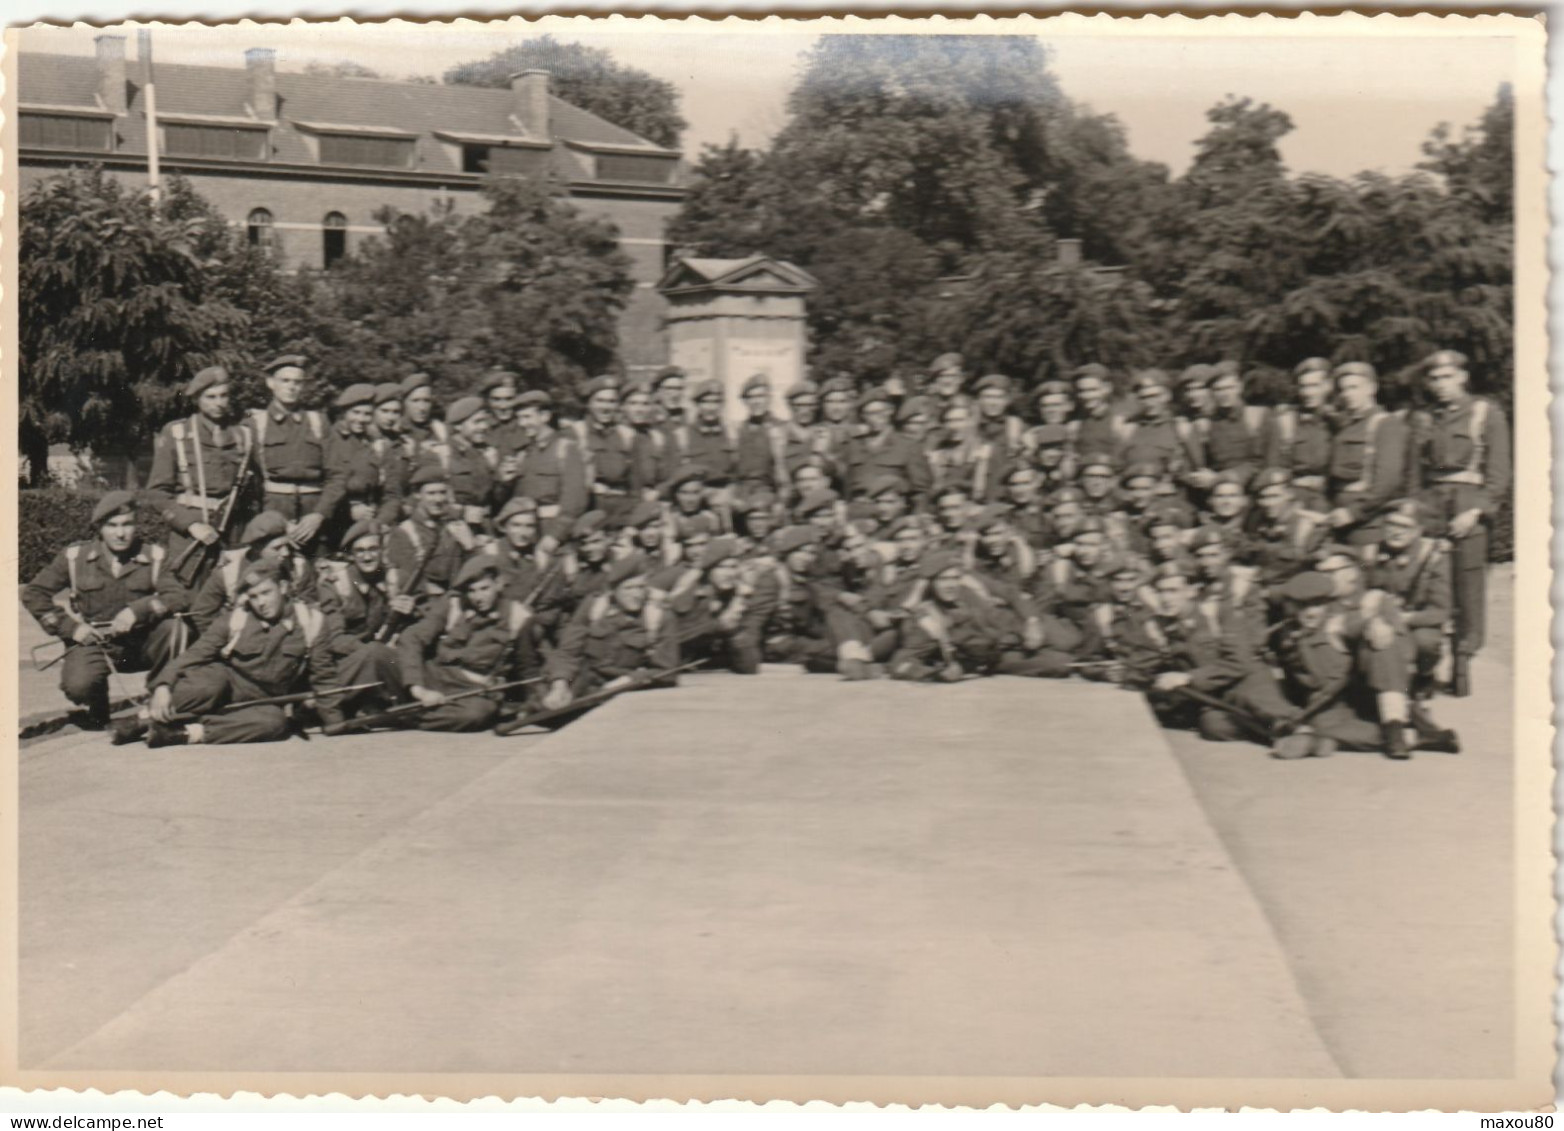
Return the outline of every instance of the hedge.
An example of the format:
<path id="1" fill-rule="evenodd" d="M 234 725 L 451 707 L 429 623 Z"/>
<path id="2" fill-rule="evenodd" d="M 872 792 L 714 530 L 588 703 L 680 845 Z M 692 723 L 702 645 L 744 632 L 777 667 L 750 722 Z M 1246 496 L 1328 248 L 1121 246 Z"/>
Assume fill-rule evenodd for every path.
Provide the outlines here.
<path id="1" fill-rule="evenodd" d="M 18 528 L 19 578 L 24 584 L 49 563 L 58 552 L 71 543 L 92 536 L 91 514 L 97 503 L 107 491 L 100 488 L 75 490 L 57 487 L 19 491 Z M 160 514 L 144 503 L 137 510 L 143 536 L 154 541 L 166 539 L 167 527 Z"/>

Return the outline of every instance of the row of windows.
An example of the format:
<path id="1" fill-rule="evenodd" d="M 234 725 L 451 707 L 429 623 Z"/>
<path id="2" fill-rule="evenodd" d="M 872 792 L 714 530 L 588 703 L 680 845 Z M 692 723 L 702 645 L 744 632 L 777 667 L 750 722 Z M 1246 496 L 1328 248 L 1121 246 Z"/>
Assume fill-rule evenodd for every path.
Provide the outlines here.
<path id="1" fill-rule="evenodd" d="M 322 221 L 323 264 L 328 269 L 345 256 L 347 240 L 347 218 L 341 212 L 331 211 L 326 214 Z M 268 250 L 274 247 L 274 222 L 272 213 L 264 208 L 256 208 L 249 213 L 246 220 L 246 233 L 249 244 Z"/>

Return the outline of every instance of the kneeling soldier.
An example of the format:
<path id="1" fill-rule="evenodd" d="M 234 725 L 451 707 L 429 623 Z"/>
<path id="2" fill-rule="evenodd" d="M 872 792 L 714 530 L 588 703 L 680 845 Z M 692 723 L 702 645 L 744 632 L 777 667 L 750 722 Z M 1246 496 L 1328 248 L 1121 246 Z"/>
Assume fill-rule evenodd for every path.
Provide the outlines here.
<path id="1" fill-rule="evenodd" d="M 762 586 L 759 592 L 743 578 L 739 559 L 740 545 L 735 537 L 725 536 L 714 539 L 707 545 L 697 566 L 688 571 L 668 596 L 668 608 L 676 615 L 682 660 L 706 658 L 739 674 L 756 674 L 761 660 L 760 634 L 767 616 L 766 599 L 776 597 L 773 586 Z"/>
<path id="2" fill-rule="evenodd" d="M 284 707 L 275 704 L 235 705 L 309 690 L 322 691 L 335 685 L 335 668 L 327 619 L 319 610 L 292 600 L 288 578 L 278 561 L 269 557 L 246 566 L 240 581 L 241 605 L 219 619 L 153 683 L 147 745 L 214 744 L 278 741 L 288 736 L 289 720 Z M 130 718 L 115 741 L 128 741 L 138 736 L 142 722 Z M 318 709 L 325 723 L 338 719 L 336 706 L 323 702 Z M 180 717 L 194 717 L 187 725 L 179 725 Z"/>
<path id="3" fill-rule="evenodd" d="M 413 616 L 415 603 L 410 595 L 388 596 L 382 554 L 382 527 L 372 521 L 355 523 L 342 538 L 341 548 L 350 556 L 348 561 L 323 564 L 317 591 L 317 605 L 330 617 L 335 634 L 331 644 L 342 685 L 379 683 L 381 687 L 368 694 L 346 696 L 337 703 L 344 714 L 358 713 L 357 708 L 396 704 L 405 694 L 395 650 L 385 640 L 390 611 L 406 617 Z"/>
<path id="4" fill-rule="evenodd" d="M 279 512 L 263 511 L 248 522 L 241 535 L 239 548 L 227 551 L 192 598 L 189 610 L 196 632 L 204 633 L 214 621 L 238 605 L 241 579 L 245 569 L 265 556 L 276 560 L 297 593 L 312 593 L 312 572 L 302 552 L 298 550 L 289 534 L 287 520 Z"/>
<path id="5" fill-rule="evenodd" d="M 563 632 L 559 644 L 550 659 L 548 670 L 551 683 L 543 702 L 544 709 L 558 710 L 585 696 L 624 687 L 652 673 L 672 670 L 679 665 L 678 642 L 670 620 L 658 604 L 649 600 L 650 592 L 645 563 L 637 556 L 616 561 L 607 572 L 607 588 L 585 600 Z"/>
<path id="6" fill-rule="evenodd" d="M 68 699 L 86 709 L 86 726 L 107 726 L 110 706 L 109 679 L 114 672 L 148 671 L 154 679 L 178 651 L 179 622 L 171 617 L 187 608 L 188 595 L 170 568 L 165 568 L 166 552 L 162 546 L 143 543 L 138 536 L 134 495 L 126 490 L 107 493 L 91 515 L 98 537 L 68 546 L 25 587 L 21 601 L 44 629 L 66 642 L 60 687 Z"/>
<path id="7" fill-rule="evenodd" d="M 1450 556 L 1445 541 L 1423 537 L 1424 517 L 1422 506 L 1414 500 L 1402 500 L 1393 505 L 1383 518 L 1383 537 L 1381 543 L 1364 547 L 1366 586 L 1389 593 L 1397 598 L 1414 647 L 1415 657 L 1411 691 L 1415 699 L 1429 699 L 1435 684 L 1434 673 L 1441 659 L 1446 628 L 1451 620 L 1453 600 Z"/>

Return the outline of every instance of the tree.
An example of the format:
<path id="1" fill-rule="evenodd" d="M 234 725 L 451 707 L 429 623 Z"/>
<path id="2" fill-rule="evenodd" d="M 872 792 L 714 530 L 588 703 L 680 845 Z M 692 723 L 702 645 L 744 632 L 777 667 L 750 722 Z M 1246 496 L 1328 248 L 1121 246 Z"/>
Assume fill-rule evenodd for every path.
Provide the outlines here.
<path id="1" fill-rule="evenodd" d="M 32 186 L 21 201 L 19 263 L 20 443 L 34 486 L 42 481 L 50 444 L 61 443 L 103 454 L 128 452 L 145 443 L 164 418 L 177 391 L 198 369 L 211 364 L 238 365 L 243 358 L 236 345 L 248 331 L 248 315 L 215 292 L 210 265 L 201 252 L 207 220 L 164 215 L 95 166 L 47 178 Z"/>
<path id="2" fill-rule="evenodd" d="M 501 87 L 508 85 L 510 75 L 522 70 L 539 69 L 550 72 L 553 94 L 660 146 L 676 149 L 687 123 L 680 113 L 678 92 L 673 85 L 646 72 L 617 62 L 608 51 L 579 43 L 559 41 L 547 34 L 508 46 L 485 59 L 456 65 L 445 72 L 444 81 L 449 84 Z"/>
<path id="3" fill-rule="evenodd" d="M 686 199 L 665 230 L 669 244 L 693 256 L 727 258 L 763 253 L 779 254 L 784 235 L 778 228 L 777 187 L 767 166 L 767 154 L 741 146 L 734 136 L 724 146 L 706 145 L 689 174 Z"/>
<path id="4" fill-rule="evenodd" d="M 1459 141 L 1452 141 L 1452 131 L 1447 123 L 1441 123 L 1422 147 L 1425 158 L 1418 168 L 1443 176 L 1451 195 L 1470 201 L 1485 222 L 1509 224 L 1513 218 L 1514 99 L 1511 84 L 1505 83 L 1498 88 L 1495 100 L 1476 125 L 1467 127 Z"/>

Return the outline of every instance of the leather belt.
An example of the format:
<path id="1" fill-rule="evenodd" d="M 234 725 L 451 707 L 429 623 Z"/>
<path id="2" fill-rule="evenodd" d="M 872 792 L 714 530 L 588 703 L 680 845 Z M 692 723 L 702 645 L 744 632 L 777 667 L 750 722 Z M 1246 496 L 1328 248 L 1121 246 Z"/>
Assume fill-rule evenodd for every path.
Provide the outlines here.
<path id="1" fill-rule="evenodd" d="M 1485 480 L 1482 472 L 1472 471 L 1461 471 L 1438 476 L 1437 483 L 1441 484 L 1479 486 L 1485 486 Z"/>
<path id="2" fill-rule="evenodd" d="M 200 509 L 215 505 L 220 507 L 226 499 L 227 492 L 209 496 L 205 496 L 192 492 L 185 492 L 176 496 L 175 501 L 184 506 Z"/>
<path id="3" fill-rule="evenodd" d="M 537 513 L 540 518 L 545 519 L 552 519 L 560 516 L 561 512 L 561 508 L 559 504 L 544 504 L 537 507 Z"/>
<path id="4" fill-rule="evenodd" d="M 458 668 L 450 669 L 456 674 L 467 681 L 479 686 L 485 686 L 489 684 L 490 680 L 488 676 L 463 668 Z"/>
<path id="5" fill-rule="evenodd" d="M 288 483 L 271 480 L 264 480 L 264 491 L 271 494 L 290 495 L 316 494 L 321 492 L 322 488 L 320 484 Z"/>

